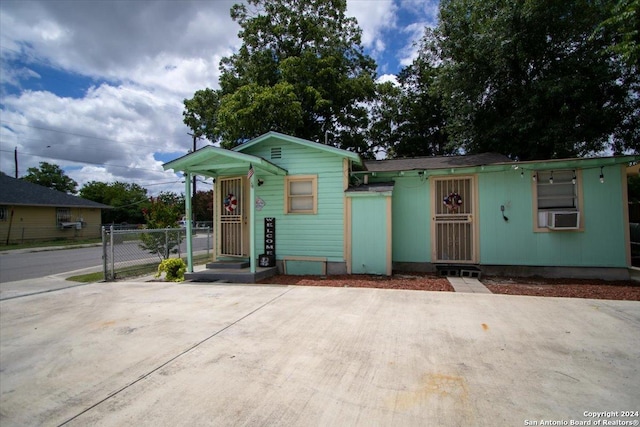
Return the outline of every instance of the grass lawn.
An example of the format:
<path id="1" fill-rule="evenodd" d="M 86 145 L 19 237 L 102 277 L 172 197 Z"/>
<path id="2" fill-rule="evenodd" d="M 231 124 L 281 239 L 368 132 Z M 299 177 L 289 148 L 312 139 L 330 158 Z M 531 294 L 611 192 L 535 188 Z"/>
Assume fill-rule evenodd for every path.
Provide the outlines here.
<path id="1" fill-rule="evenodd" d="M 150 263 L 148 264 L 144 264 L 122 268 L 116 270 L 116 279 L 120 280 L 134 277 L 138 277 L 157 273 L 158 263 Z M 68 277 L 66 280 L 75 282 L 88 283 L 96 282 L 104 280 L 104 272 L 98 272 Z M 203 255 L 197 255 L 193 257 L 194 265 L 204 264 L 211 261 L 211 256 Z M 186 263 L 186 257 L 183 258 Z"/>

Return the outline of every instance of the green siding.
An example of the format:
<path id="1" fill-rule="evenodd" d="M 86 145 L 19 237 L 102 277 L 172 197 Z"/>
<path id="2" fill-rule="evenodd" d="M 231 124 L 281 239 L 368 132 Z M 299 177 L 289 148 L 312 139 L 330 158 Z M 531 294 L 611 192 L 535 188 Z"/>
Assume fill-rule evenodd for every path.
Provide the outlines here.
<path id="1" fill-rule="evenodd" d="M 352 197 L 352 221 L 351 225 L 352 243 L 352 274 L 377 274 L 382 275 L 387 274 L 386 268 L 387 252 L 387 198 L 374 194 L 368 197 Z"/>
<path id="2" fill-rule="evenodd" d="M 626 267 L 626 252 L 624 234 L 623 197 L 621 169 L 618 165 L 604 168 L 605 184 L 599 182 L 600 168 L 582 170 L 583 196 L 583 211 L 581 215 L 585 231 L 567 231 L 533 232 L 534 219 L 531 177 L 520 178 L 519 171 L 479 174 L 480 263 L 490 265 Z M 503 221 L 499 205 L 505 205 L 505 215 L 509 218 L 508 222 Z"/>
<path id="3" fill-rule="evenodd" d="M 242 152 L 261 157 L 287 170 L 289 176 L 298 175 L 318 175 L 317 190 L 318 197 L 317 214 L 284 214 L 284 177 L 271 175 L 261 176 L 256 172 L 256 178 L 264 179 L 264 185 L 255 188 L 255 195 L 264 200 L 266 206 L 260 211 L 256 211 L 256 250 L 258 255 L 264 252 L 264 217 L 276 217 L 276 256 L 278 260 L 288 256 L 303 256 L 326 257 L 328 262 L 344 262 L 344 199 L 343 176 L 343 158 L 335 154 L 288 142 L 276 138 L 272 138 Z M 281 159 L 271 159 L 271 147 L 281 147 Z"/>
<path id="4" fill-rule="evenodd" d="M 393 235 L 392 250 L 394 262 L 430 262 L 431 256 L 430 214 L 431 210 L 431 203 L 429 195 L 429 183 L 426 179 L 421 181 L 419 178 L 399 177 L 395 179 L 392 203 L 392 213 Z"/>
<path id="5" fill-rule="evenodd" d="M 320 275 L 324 274 L 324 263 L 315 261 L 286 260 L 286 271 L 288 275 Z"/>
<path id="6" fill-rule="evenodd" d="M 600 167 L 582 170 L 582 183 L 583 209 L 580 216 L 585 230 L 535 232 L 531 172 L 526 170 L 522 179 L 519 170 L 488 172 L 478 169 L 477 177 L 479 190 L 477 214 L 480 264 L 491 265 L 614 267 L 626 267 L 626 256 L 623 193 L 626 189 L 623 185 L 624 166 L 613 165 L 604 167 L 605 184 L 599 182 Z M 393 179 L 395 183 L 393 194 L 393 262 L 431 262 L 431 197 L 428 181 L 416 177 L 379 177 L 375 179 L 381 181 Z M 509 221 L 504 222 L 500 209 L 503 204 Z"/>

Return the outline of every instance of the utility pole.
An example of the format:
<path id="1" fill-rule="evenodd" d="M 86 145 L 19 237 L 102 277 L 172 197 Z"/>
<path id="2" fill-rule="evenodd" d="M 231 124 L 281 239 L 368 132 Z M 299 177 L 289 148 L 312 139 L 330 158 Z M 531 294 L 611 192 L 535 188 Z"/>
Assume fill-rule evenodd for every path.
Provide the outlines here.
<path id="1" fill-rule="evenodd" d="M 193 177 L 192 188 L 192 197 L 195 198 L 196 194 L 196 176 L 194 173 Z M 189 133 L 188 134 L 188 135 L 193 136 L 193 151 L 191 152 L 195 152 L 196 150 L 196 142 L 199 137 L 194 133 L 193 134 Z"/>
<path id="2" fill-rule="evenodd" d="M 17 145 L 14 150 L 14 154 L 15 172 L 15 178 L 18 179 L 18 156 Z"/>

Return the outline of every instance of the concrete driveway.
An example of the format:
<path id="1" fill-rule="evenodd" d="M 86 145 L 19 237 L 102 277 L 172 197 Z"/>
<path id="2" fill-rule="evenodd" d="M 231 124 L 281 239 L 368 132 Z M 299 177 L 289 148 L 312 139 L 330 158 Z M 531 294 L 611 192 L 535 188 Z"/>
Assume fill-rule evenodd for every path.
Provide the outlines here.
<path id="1" fill-rule="evenodd" d="M 618 420 L 637 422 L 638 417 L 620 411 L 640 411 L 640 302 L 629 302 L 371 289 L 147 283 L 133 282 L 88 285 L 0 301 L 0 426 L 36 425 L 142 425 L 165 426 L 187 425 L 388 426 L 520 426 L 549 421 L 556 422 Z M 618 411 L 607 418 L 594 412 Z"/>

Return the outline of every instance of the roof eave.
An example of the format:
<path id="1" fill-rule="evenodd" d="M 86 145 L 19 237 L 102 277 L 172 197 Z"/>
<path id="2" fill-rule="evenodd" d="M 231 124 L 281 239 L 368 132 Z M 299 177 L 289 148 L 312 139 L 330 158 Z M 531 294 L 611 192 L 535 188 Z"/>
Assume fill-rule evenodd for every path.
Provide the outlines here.
<path id="1" fill-rule="evenodd" d="M 274 137 L 279 138 L 292 143 L 298 144 L 334 154 L 348 159 L 360 165 L 364 164 L 361 157 L 356 153 L 323 144 L 292 136 L 273 131 L 270 131 L 251 140 L 243 144 L 234 147 L 233 150 L 239 152 L 258 144 L 269 138 Z"/>
<path id="2" fill-rule="evenodd" d="M 254 167 L 271 174 L 278 175 L 286 175 L 288 171 L 260 157 L 212 146 L 208 146 L 201 149 L 164 164 L 162 169 L 167 170 L 172 169 L 175 171 L 192 172 L 206 175 L 214 177 L 217 175 L 215 165 L 208 166 L 205 162 L 214 160 L 216 158 L 227 158 L 254 165 Z"/>

